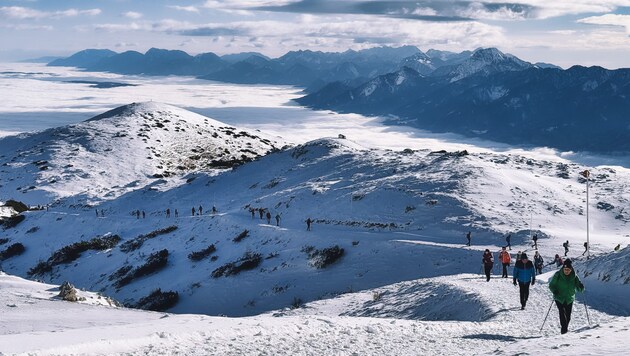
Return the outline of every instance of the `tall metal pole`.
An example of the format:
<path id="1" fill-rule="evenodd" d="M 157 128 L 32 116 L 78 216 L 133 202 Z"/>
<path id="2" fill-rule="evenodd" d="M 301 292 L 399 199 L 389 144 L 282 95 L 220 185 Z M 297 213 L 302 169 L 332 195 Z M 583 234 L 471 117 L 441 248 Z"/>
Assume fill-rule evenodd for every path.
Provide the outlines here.
<path id="1" fill-rule="evenodd" d="M 587 169 L 585 172 L 586 182 L 586 216 L 587 224 L 586 228 L 587 236 L 587 259 L 590 259 L 590 251 L 589 230 L 589 181 L 590 173 Z"/>
<path id="2" fill-rule="evenodd" d="M 589 180 L 590 174 L 589 170 L 585 170 L 585 171 L 579 173 L 586 179 L 586 225 L 587 240 L 586 244 L 587 259 L 591 258 L 590 257 L 590 249 L 589 228 Z"/>

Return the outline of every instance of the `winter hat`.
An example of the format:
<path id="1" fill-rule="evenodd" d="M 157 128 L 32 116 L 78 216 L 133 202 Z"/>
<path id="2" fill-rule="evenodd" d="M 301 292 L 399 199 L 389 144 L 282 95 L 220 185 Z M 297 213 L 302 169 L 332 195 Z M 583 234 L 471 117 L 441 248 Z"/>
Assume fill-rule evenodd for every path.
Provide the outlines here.
<path id="1" fill-rule="evenodd" d="M 566 259 L 563 264 L 563 268 L 566 267 L 573 269 L 572 265 L 572 261 L 570 259 Z"/>
<path id="2" fill-rule="evenodd" d="M 526 254 L 527 253 L 521 253 L 521 254 L 520 258 L 523 259 L 527 259 L 528 258 Z"/>

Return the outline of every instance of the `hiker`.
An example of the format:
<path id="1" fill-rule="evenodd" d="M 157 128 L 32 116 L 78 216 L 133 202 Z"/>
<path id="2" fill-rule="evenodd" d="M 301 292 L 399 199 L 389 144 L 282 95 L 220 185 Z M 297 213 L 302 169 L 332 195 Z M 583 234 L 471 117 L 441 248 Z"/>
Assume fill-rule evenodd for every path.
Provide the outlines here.
<path id="1" fill-rule="evenodd" d="M 518 251 L 515 257 L 515 261 L 517 261 L 521 259 L 521 257 L 522 251 Z"/>
<path id="2" fill-rule="evenodd" d="M 266 214 L 267 223 L 270 224 L 271 216 L 271 215 L 269 211 L 267 211 Z"/>
<path id="3" fill-rule="evenodd" d="M 278 213 L 275 217 L 276 221 L 276 226 L 279 226 L 280 216 Z"/>
<path id="4" fill-rule="evenodd" d="M 511 250 L 511 234 L 508 234 L 506 238 L 507 246 L 508 249 Z"/>
<path id="5" fill-rule="evenodd" d="M 212 209 L 211 211 L 213 215 L 217 213 L 217 210 L 215 206 L 213 205 Z"/>
<path id="6" fill-rule="evenodd" d="M 471 246 L 471 233 L 469 230 L 467 234 L 466 233 L 467 242 L 467 246 Z"/>
<path id="7" fill-rule="evenodd" d="M 175 209 L 174 211 L 175 217 L 178 217 L 178 209 Z M 169 215 L 170 217 L 170 212 Z"/>
<path id="8" fill-rule="evenodd" d="M 166 211 L 166 217 L 169 218 L 170 216 L 170 208 L 167 208 Z M 175 214 L 177 215 L 177 210 L 175 210 L 176 213 Z"/>
<path id="9" fill-rule="evenodd" d="M 585 249 L 582 255 L 583 257 L 588 251 L 588 242 L 584 242 L 583 246 L 584 246 Z"/>
<path id="10" fill-rule="evenodd" d="M 264 208 L 260 208 L 258 209 L 259 211 L 259 215 L 260 219 L 263 219 L 263 215 L 265 210 Z"/>
<path id="11" fill-rule="evenodd" d="M 511 257 L 509 253 L 508 251 L 507 253 L 506 247 L 502 247 L 502 249 L 500 253 L 499 254 L 499 260 L 501 261 L 503 269 L 502 270 L 502 278 L 508 278 L 508 268 L 506 267 L 510 266 L 511 261 Z"/>
<path id="12" fill-rule="evenodd" d="M 518 280 L 521 308 L 521 310 L 524 310 L 528 299 L 529 293 L 530 284 L 533 285 L 535 284 L 535 275 L 536 275 L 534 267 L 531 261 L 529 261 L 527 256 L 524 252 L 520 256 L 520 260 L 515 261 L 515 266 L 513 272 L 513 283 L 516 287 Z"/>
<path id="13" fill-rule="evenodd" d="M 572 306 L 575 299 L 575 290 L 583 292 L 585 287 L 576 274 L 572 266 L 572 262 L 570 259 L 566 259 L 561 270 L 556 272 L 549 283 L 549 288 L 552 293 L 559 312 L 561 328 L 561 334 L 564 334 L 568 332 L 568 325 L 571 318 Z"/>
<path id="14" fill-rule="evenodd" d="M 195 212 L 196 212 L 194 207 L 193 206 L 191 210 L 192 216 L 195 216 Z"/>
<path id="15" fill-rule="evenodd" d="M 562 246 L 564 247 L 564 256 L 566 257 L 569 250 L 569 241 L 567 240 L 568 241 L 564 242 Z"/>
<path id="16" fill-rule="evenodd" d="M 619 251 L 620 249 L 620 244 L 619 244 L 615 246 L 614 251 Z"/>
<path id="17" fill-rule="evenodd" d="M 99 217 L 99 213 L 97 208 L 96 211 L 96 217 Z"/>
<path id="18" fill-rule="evenodd" d="M 536 274 L 542 274 L 542 269 L 544 264 L 544 260 L 542 256 L 540 255 L 538 251 L 536 251 L 534 257 L 534 265 L 536 270 Z"/>
<path id="19" fill-rule="evenodd" d="M 563 265 L 563 259 L 558 255 L 560 254 L 556 254 L 554 259 L 553 261 L 549 263 L 549 265 L 554 264 L 556 264 L 556 267 L 559 267 Z"/>
<path id="20" fill-rule="evenodd" d="M 482 262 L 484 269 L 484 270 L 486 277 L 486 281 L 489 282 L 490 278 L 491 271 L 494 265 L 494 262 L 492 254 L 489 250 L 490 249 L 486 249 L 484 253 L 482 258 Z"/>
<path id="21" fill-rule="evenodd" d="M 532 238 L 534 244 L 531 246 L 533 247 L 537 250 L 538 249 L 537 244 L 538 237 L 537 234 L 534 234 Z"/>
<path id="22" fill-rule="evenodd" d="M 137 217 L 138 220 L 140 217 L 140 211 L 138 210 L 137 209 L 134 215 L 138 216 Z"/>
<path id="23" fill-rule="evenodd" d="M 201 205 L 200 205 L 198 210 L 199 212 L 200 217 L 202 214 L 203 216 L 203 209 Z"/>
<path id="24" fill-rule="evenodd" d="M 143 209 L 142 214 L 142 218 L 145 219 L 145 215 L 146 217 L 145 212 Z"/>
<path id="25" fill-rule="evenodd" d="M 255 208 L 251 208 L 250 206 L 249 210 L 251 214 L 252 219 L 256 218 L 255 217 L 255 213 L 256 209 Z"/>
<path id="26" fill-rule="evenodd" d="M 306 221 L 307 227 L 307 231 L 311 231 L 311 225 L 312 221 L 310 217 L 309 218 L 308 217 Z"/>

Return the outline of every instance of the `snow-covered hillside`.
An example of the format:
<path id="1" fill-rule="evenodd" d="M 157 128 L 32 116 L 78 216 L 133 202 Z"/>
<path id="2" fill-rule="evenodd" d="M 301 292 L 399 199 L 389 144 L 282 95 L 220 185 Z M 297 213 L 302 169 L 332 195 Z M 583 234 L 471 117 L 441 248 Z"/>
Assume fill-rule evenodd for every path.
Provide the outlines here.
<path id="1" fill-rule="evenodd" d="M 189 172 L 219 170 L 234 166 L 281 148 L 285 144 L 277 138 L 254 131 L 237 128 L 173 106 L 152 102 L 130 104 L 112 110 L 81 123 L 47 130 L 37 133 L 13 136 L 2 139 L 2 151 L 0 155 L 1 178 L 0 196 L 16 199 L 31 205 L 51 205 L 56 199 L 70 196 L 89 204 L 105 199 L 111 199 L 144 186 L 158 178 L 180 177 Z"/>
<path id="2" fill-rule="evenodd" d="M 590 167 L 557 157 L 485 149 L 463 150 L 462 145 L 431 139 L 431 150 L 406 137 L 412 149 L 369 148 L 350 138 L 322 138 L 279 149 L 294 138 L 288 126 L 285 138 L 232 126 L 164 104 L 143 103 L 123 106 L 83 123 L 0 140 L 0 202 L 11 199 L 48 208 L 18 212 L 13 208 L 1 207 L 0 253 L 2 270 L 16 276 L 42 280 L 56 286 L 25 281 L 13 276 L 0 275 L 0 352 L 44 354 L 112 354 L 153 355 L 168 353 L 193 354 L 497 354 L 612 354 L 629 347 L 618 336 L 630 327 L 628 293 L 630 171 L 622 167 L 602 166 Z M 493 278 L 489 283 L 479 276 L 482 250 L 499 251 L 508 233 L 512 235 L 512 254 L 520 250 L 532 255 L 531 234 L 538 234 L 539 251 L 548 263 L 568 239 L 575 268 L 587 287 L 587 293 L 578 296 L 569 333 L 558 340 L 557 311 L 553 308 L 543 330 L 539 331 L 552 299 L 545 282 L 556 269 L 548 265 L 532 290 L 527 309 L 520 311 L 517 289 L 508 280 Z M 166 314 L 109 306 L 94 306 L 57 301 L 58 287 L 64 280 L 135 307 L 205 315 Z M 591 171 L 589 207 L 591 260 L 581 256 L 586 235 L 585 168 Z M 220 170 L 208 166 L 221 159 L 244 164 Z M 110 304 L 102 296 L 81 292 L 88 302 Z M 472 247 L 465 246 L 467 232 L 472 231 Z M 380 140 L 399 136 L 379 132 Z M 307 231 L 307 218 L 312 220 L 311 231 Z"/>
<path id="3" fill-rule="evenodd" d="M 162 128 L 145 127 L 151 143 L 125 136 L 107 142 L 102 127 L 86 128 L 116 118 L 108 128 L 148 121 L 147 106 L 156 113 L 166 110 L 161 104 L 130 105 L 78 126 L 83 127 L 79 154 L 65 157 L 50 155 L 44 165 L 52 167 L 41 172 L 33 162 L 43 157 L 26 156 L 3 167 L 3 175 L 14 179 L 4 188 L 28 186 L 30 177 L 71 165 L 91 173 L 83 178 L 68 174 L 70 183 L 42 185 L 28 191 L 49 190 L 63 198 L 48 209 L 24 212 L 25 220 L 3 231 L 5 247 L 20 243 L 25 251 L 2 262 L 5 272 L 60 283 L 67 280 L 79 287 L 102 292 L 132 306 L 158 288 L 179 293 L 179 300 L 169 311 L 231 315 L 249 315 L 345 293 L 420 278 L 478 272 L 481 252 L 487 247 L 496 252 L 505 242 L 505 235 L 511 232 L 514 249 L 529 249 L 531 230 L 540 236 L 541 253 L 549 262 L 567 239 L 571 244 L 570 257 L 580 256 L 585 239 L 584 184 L 578 173 L 589 168 L 566 161 L 548 161 L 511 154 L 452 151 L 370 149 L 344 138 L 324 138 L 270 154 L 221 174 L 194 172 L 175 182 L 150 176 L 158 160 L 168 163 L 189 160 L 189 148 L 173 149 L 185 143 L 208 150 L 216 144 L 211 134 L 201 135 L 193 128 L 207 121 L 196 115 L 197 121 L 178 122 L 171 118 L 180 111 L 169 106 L 169 124 L 179 126 L 179 140 L 166 140 Z M 608 253 L 618 244 L 627 245 L 628 172 L 625 168 L 592 168 L 591 197 L 591 253 Z M 220 138 L 225 146 L 226 139 L 241 135 L 229 152 L 267 147 L 264 142 L 235 131 Z M 150 165 L 134 175 L 141 183 L 120 185 L 115 182 L 129 178 L 125 159 Z M 67 135 L 67 140 L 37 141 L 42 152 L 60 152 L 52 149 L 72 145 L 76 137 Z M 465 232 L 472 231 L 473 247 L 463 247 Z M 220 134 L 226 125 L 206 119 Z M 100 176 L 89 170 L 97 164 L 107 172 Z M 143 142 L 125 146 L 126 152 L 116 142 Z M 51 130 L 70 133 L 76 126 Z M 306 231 L 308 218 L 313 220 L 312 231 Z M 146 154 L 154 151 L 155 158 L 147 161 Z M 260 217 L 260 208 L 271 217 Z M 17 199 L 30 196 L 22 192 Z M 100 189 L 85 189 L 96 184 Z"/>
<path id="4" fill-rule="evenodd" d="M 545 321 L 551 298 L 545 281 L 551 273 L 540 276 L 537 285 L 532 287 L 527 310 L 518 310 L 518 290 L 507 280 L 496 278 L 487 282 L 477 274 L 464 274 L 409 281 L 362 292 L 349 293 L 335 298 L 307 304 L 298 309 L 285 309 L 247 318 L 231 318 L 146 312 L 132 309 L 96 306 L 51 300 L 53 286 L 28 282 L 0 273 L 0 297 L 3 301 L 0 323 L 0 344 L 3 354 L 114 354 L 137 355 L 192 354 L 231 355 L 256 354 L 295 355 L 378 355 L 389 354 L 412 355 L 442 354 L 457 355 L 536 355 L 552 353 L 562 355 L 612 355 L 621 353 L 630 346 L 627 338 L 621 337 L 630 329 L 630 318 L 615 317 L 591 308 L 601 302 L 596 296 L 604 293 L 587 282 L 589 309 L 582 303 L 587 296 L 580 294 L 575 304 L 569 333 L 560 337 L 555 307 Z M 617 262 L 613 267 L 621 268 L 628 253 L 627 249 L 617 254 Z"/>

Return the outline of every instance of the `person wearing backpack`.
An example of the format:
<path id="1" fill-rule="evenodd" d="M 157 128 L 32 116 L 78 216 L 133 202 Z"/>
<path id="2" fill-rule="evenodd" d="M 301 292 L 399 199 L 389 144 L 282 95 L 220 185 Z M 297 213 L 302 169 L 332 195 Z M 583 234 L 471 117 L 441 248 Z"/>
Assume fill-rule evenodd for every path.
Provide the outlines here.
<path id="1" fill-rule="evenodd" d="M 510 265 L 511 261 L 511 257 L 509 253 L 508 251 L 507 253 L 506 247 L 502 247 L 502 249 L 500 253 L 499 254 L 499 260 L 501 261 L 503 269 L 502 270 L 502 278 L 508 278 L 508 272 L 507 270 Z"/>
<path id="2" fill-rule="evenodd" d="M 544 264 L 544 260 L 542 256 L 540 255 L 538 251 L 536 251 L 534 257 L 534 264 L 536 271 L 537 274 L 542 274 L 542 269 Z"/>
<path id="3" fill-rule="evenodd" d="M 516 287 L 518 280 L 521 310 L 524 310 L 528 300 L 530 284 L 533 285 L 535 284 L 535 275 L 536 275 L 534 267 L 531 261 L 529 261 L 527 255 L 523 252 L 520 256 L 520 260 L 516 260 L 513 272 L 513 283 Z"/>
<path id="4" fill-rule="evenodd" d="M 487 283 L 490 279 L 490 276 L 492 269 L 494 265 L 494 262 L 492 254 L 489 250 L 490 249 L 486 249 L 482 257 L 482 263 L 484 268 L 485 276 L 486 274 L 486 279 Z"/>
<path id="5" fill-rule="evenodd" d="M 572 262 L 570 259 L 566 259 L 561 270 L 557 271 L 549 282 L 549 288 L 553 294 L 554 300 L 559 311 L 559 315 L 561 327 L 561 334 L 564 334 L 568 332 L 568 326 L 571 319 L 572 306 L 575 299 L 575 294 L 576 290 L 582 292 L 584 291 L 585 287 L 576 274 L 572 266 Z"/>

